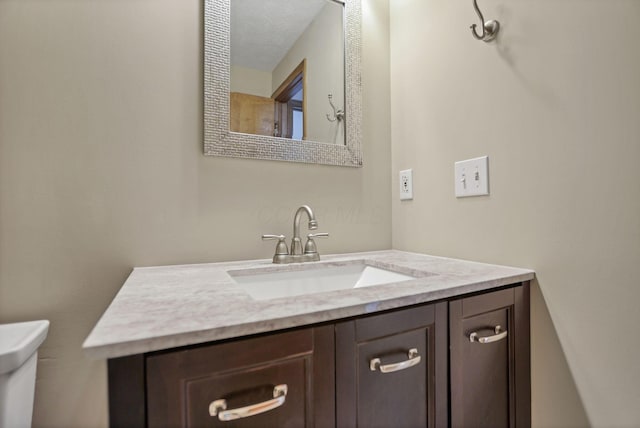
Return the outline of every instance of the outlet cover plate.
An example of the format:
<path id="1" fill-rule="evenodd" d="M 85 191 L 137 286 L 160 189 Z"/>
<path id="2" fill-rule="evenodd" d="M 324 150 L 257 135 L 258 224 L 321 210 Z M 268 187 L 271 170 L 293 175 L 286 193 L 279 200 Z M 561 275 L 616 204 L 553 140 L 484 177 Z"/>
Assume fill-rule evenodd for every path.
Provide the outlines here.
<path id="1" fill-rule="evenodd" d="M 489 195 L 489 184 L 488 161 L 488 156 L 481 157 L 455 162 L 455 196 L 459 198 L 462 197 Z"/>
<path id="2" fill-rule="evenodd" d="M 403 170 L 399 172 L 400 193 L 400 200 L 412 200 L 413 198 L 412 168 L 411 169 Z"/>

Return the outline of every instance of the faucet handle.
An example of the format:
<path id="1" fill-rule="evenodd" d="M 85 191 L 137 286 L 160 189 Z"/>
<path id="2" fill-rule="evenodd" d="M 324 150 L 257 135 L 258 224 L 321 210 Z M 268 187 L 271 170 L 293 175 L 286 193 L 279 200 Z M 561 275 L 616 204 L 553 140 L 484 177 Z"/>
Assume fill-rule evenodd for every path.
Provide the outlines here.
<path id="1" fill-rule="evenodd" d="M 329 233 L 323 232 L 319 233 L 311 233 L 307 235 L 307 238 L 310 239 L 321 237 L 329 237 Z"/>
<path id="2" fill-rule="evenodd" d="M 315 244 L 314 238 L 318 238 L 329 237 L 328 233 L 311 233 L 307 235 L 307 240 L 305 244 L 304 253 L 304 254 L 308 255 L 317 254 L 317 248 Z"/>
<path id="3" fill-rule="evenodd" d="M 285 235 L 277 235 L 267 234 L 263 234 L 262 236 L 262 240 L 276 240 L 274 239 L 282 240 L 286 240 Z"/>
<path id="4" fill-rule="evenodd" d="M 285 235 L 276 235 L 264 234 L 266 235 L 262 235 L 262 240 L 278 240 L 278 242 L 276 246 L 275 255 L 288 255 L 289 253 L 287 245 L 285 241 Z"/>

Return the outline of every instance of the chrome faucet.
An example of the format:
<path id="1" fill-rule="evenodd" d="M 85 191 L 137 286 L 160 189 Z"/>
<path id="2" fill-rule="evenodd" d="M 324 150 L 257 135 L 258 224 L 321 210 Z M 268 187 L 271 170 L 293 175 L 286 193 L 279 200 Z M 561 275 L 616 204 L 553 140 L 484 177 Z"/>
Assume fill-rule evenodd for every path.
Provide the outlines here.
<path id="1" fill-rule="evenodd" d="M 303 205 L 297 209 L 294 217 L 293 230 L 293 237 L 291 242 L 290 253 L 292 255 L 300 255 L 303 253 L 302 249 L 302 245 L 300 235 L 300 224 L 302 213 L 306 213 L 309 220 L 308 225 L 309 230 L 313 230 L 317 229 L 317 222 L 314 214 L 311 208 L 307 205 Z"/>
<path id="2" fill-rule="evenodd" d="M 300 222 L 303 213 L 306 213 L 308 218 L 308 226 L 309 230 L 313 230 L 317 229 L 318 224 L 312 209 L 307 205 L 302 205 L 297 210 L 294 217 L 293 234 L 290 250 L 287 247 L 284 235 L 262 235 L 263 240 L 277 239 L 278 241 L 273 259 L 273 263 L 290 263 L 314 261 L 319 261 L 320 257 L 315 243 L 314 238 L 321 237 L 329 237 L 328 233 L 309 233 L 303 250 L 300 234 Z"/>

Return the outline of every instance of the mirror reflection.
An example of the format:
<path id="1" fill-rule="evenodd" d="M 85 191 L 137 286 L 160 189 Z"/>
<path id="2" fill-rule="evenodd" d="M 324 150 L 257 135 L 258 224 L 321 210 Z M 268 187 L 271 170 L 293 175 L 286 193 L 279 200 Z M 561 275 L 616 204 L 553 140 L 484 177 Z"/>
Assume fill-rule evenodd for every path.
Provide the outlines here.
<path id="1" fill-rule="evenodd" d="M 231 0 L 230 69 L 230 115 L 229 126 L 231 132 L 288 138 L 294 140 L 345 144 L 345 67 L 344 4 L 333 0 Z"/>

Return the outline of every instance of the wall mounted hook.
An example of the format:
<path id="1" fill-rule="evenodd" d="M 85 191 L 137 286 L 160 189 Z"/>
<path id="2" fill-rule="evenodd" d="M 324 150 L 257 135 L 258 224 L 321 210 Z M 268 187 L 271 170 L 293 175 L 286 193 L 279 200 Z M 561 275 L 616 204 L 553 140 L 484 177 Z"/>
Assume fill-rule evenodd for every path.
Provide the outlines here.
<path id="1" fill-rule="evenodd" d="M 485 42 L 488 42 L 494 39 L 499 31 L 500 25 L 498 21 L 494 20 L 485 21 L 483 15 L 480 10 L 477 4 L 477 0 L 473 0 L 474 8 L 482 24 L 482 33 L 478 34 L 476 30 L 477 25 L 475 24 L 471 25 L 470 27 L 472 34 L 477 40 L 481 40 Z"/>
<path id="2" fill-rule="evenodd" d="M 333 117 L 328 114 L 326 115 L 327 119 L 331 122 L 335 122 L 336 120 L 339 122 L 343 120 L 345 115 L 343 110 L 341 109 L 337 109 L 333 103 L 332 100 L 332 94 L 329 94 L 328 97 L 329 102 L 333 110 Z"/>

